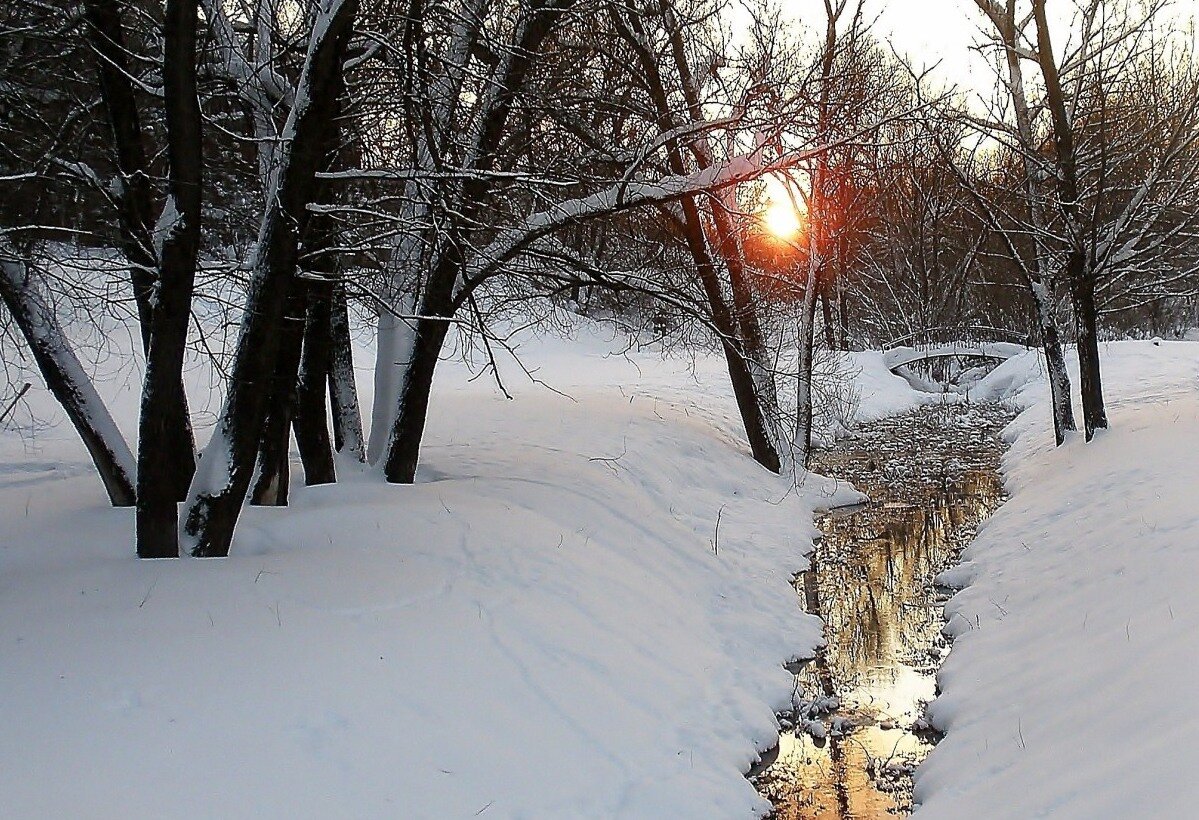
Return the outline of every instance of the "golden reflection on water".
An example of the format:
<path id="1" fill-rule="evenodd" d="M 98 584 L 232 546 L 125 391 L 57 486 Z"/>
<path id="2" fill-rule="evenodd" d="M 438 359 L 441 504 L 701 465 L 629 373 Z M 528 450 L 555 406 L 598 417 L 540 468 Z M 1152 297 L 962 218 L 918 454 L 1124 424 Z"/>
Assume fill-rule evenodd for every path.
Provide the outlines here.
<path id="1" fill-rule="evenodd" d="M 935 671 L 948 648 L 942 634 L 942 601 L 932 586 L 936 575 L 954 564 L 958 552 L 970 541 L 976 528 L 1003 500 L 997 468 L 1002 448 L 996 435 L 1010 417 L 999 408 L 950 406 L 923 409 L 882 421 L 817 456 L 816 471 L 849 479 L 872 500 L 860 508 L 823 514 L 817 521 L 822 534 L 813 556 L 813 568 L 796 583 L 806 609 L 824 618 L 826 647 L 797 673 L 794 720 L 801 730 L 782 732 L 777 760 L 754 778 L 757 786 L 775 805 L 777 818 L 872 818 L 904 813 L 910 808 L 910 772 L 930 750 L 932 738 L 921 721 L 925 704 L 935 696 Z"/>

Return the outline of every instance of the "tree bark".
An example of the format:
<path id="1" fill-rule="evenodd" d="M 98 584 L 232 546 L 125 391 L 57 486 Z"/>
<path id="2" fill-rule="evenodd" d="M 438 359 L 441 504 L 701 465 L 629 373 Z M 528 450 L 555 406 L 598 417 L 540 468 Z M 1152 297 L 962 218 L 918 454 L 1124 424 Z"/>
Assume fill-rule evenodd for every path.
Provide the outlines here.
<path id="1" fill-rule="evenodd" d="M 298 401 L 297 386 L 305 324 L 307 285 L 304 280 L 293 278 L 284 309 L 275 372 L 270 380 L 269 403 L 259 445 L 257 469 L 258 477 L 251 494 L 251 504 L 258 506 L 287 506 L 290 483 L 290 446 L 292 422 Z"/>
<path id="2" fill-rule="evenodd" d="M 814 330 L 819 284 L 816 244 L 810 238 L 808 268 L 801 307 L 801 314 L 798 332 L 798 344 L 796 422 L 793 444 L 796 466 L 806 470 L 810 454 L 814 409 L 813 404 Z"/>
<path id="3" fill-rule="evenodd" d="M 11 248 L 0 246 L 0 296 L 25 339 L 48 388 L 64 409 L 87 449 L 113 506 L 133 506 L 135 498 L 134 482 L 135 461 L 127 444 L 73 351 L 45 295 L 33 280 L 27 265 Z"/>
<path id="4" fill-rule="evenodd" d="M 820 300 L 822 313 L 825 344 L 829 350 L 837 350 L 835 319 L 831 293 L 833 282 L 827 278 L 820 289 Z"/>
<path id="5" fill-rule="evenodd" d="M 712 323 L 719 336 L 735 398 L 753 458 L 766 469 L 778 473 L 781 468 L 780 456 L 767 426 L 756 384 L 744 347 L 745 341 L 739 331 L 745 327 L 739 326 L 723 294 L 718 273 L 704 236 L 701 217 L 694 198 L 688 197 L 681 201 L 688 248 L 696 265 L 696 270 L 708 301 Z M 752 315 L 756 331 L 756 311 Z"/>
<path id="6" fill-rule="evenodd" d="M 1090 442 L 1097 429 L 1106 429 L 1108 425 L 1102 388 L 1097 333 L 1097 312 L 1095 303 L 1094 282 L 1089 276 L 1083 275 L 1073 283 L 1072 296 L 1076 325 L 1077 354 L 1080 367 L 1080 386 L 1083 411 L 1085 439 Z"/>
<path id="7" fill-rule="evenodd" d="M 472 130 L 465 153 L 474 158 L 473 169 L 483 173 L 465 180 L 452 199 L 461 215 L 447 219 L 438 239 L 423 294 L 409 360 L 401 378 L 397 408 L 384 460 L 384 474 L 391 483 L 410 483 L 414 482 L 437 362 L 454 312 L 454 287 L 465 263 L 462 248 L 469 244 L 469 227 L 487 189 L 486 172 L 493 170 L 505 130 L 520 92 L 535 64 L 537 52 L 560 18 L 574 5 L 574 0 L 555 3 L 536 0 L 523 7 L 522 12 L 478 118 L 478 126 Z"/>
<path id="8" fill-rule="evenodd" d="M 302 353 L 299 362 L 292 421 L 307 486 L 336 482 L 333 450 L 327 421 L 326 402 L 326 386 L 330 370 L 330 302 L 338 271 L 337 256 L 329 251 L 337 234 L 330 214 L 318 212 L 311 217 L 304 245 L 307 258 L 306 267 L 311 276 L 305 280 L 306 303 L 303 307 Z M 331 125 L 327 130 L 325 167 L 335 167 L 340 146 L 342 107 L 339 102 L 330 113 Z M 319 203 L 331 200 L 329 183 L 319 183 L 316 199 Z"/>
<path id="9" fill-rule="evenodd" d="M 1056 444 L 1060 446 L 1065 440 L 1067 434 L 1076 430 L 1071 403 L 1070 383 L 1059 329 L 1052 308 L 1052 296 L 1040 281 L 1030 283 L 1038 327 L 1051 393 L 1051 406 L 1053 417 Z"/>
<path id="10" fill-rule="evenodd" d="M 196 46 L 197 0 L 167 0 L 165 11 L 163 77 L 169 165 L 168 198 L 162 222 L 163 240 L 142 396 L 139 431 L 136 539 L 139 558 L 178 558 L 178 501 L 185 496 L 195 467 L 187 408 L 182 393 L 182 370 L 200 238 L 202 198 L 202 123 L 196 84 Z"/>
<path id="11" fill-rule="evenodd" d="M 721 257 L 728 273 L 732 303 L 731 319 L 724 320 L 722 347 L 738 407 L 754 459 L 773 472 L 780 472 L 781 463 L 779 450 L 784 441 L 779 422 L 779 403 L 774 376 L 769 367 L 765 338 L 734 226 L 723 203 L 713 202 L 710 210 Z M 688 245 L 701 276 L 711 277 L 703 285 L 715 323 L 716 317 L 728 312 L 716 269 L 712 263 L 710 249 L 689 239 Z M 694 232 L 693 221 L 699 219 L 698 213 L 686 221 L 689 231 Z"/>
<path id="12" fill-rule="evenodd" d="M 328 379 L 331 414 L 333 419 L 334 447 L 338 453 L 346 453 L 359 462 L 366 462 L 366 447 L 357 393 L 348 315 L 348 305 L 344 285 L 337 283 L 332 288 L 329 326 L 331 347 Z"/>
<path id="13" fill-rule="evenodd" d="M 696 196 L 680 199 L 686 242 L 708 303 L 712 324 L 718 334 L 734 394 L 753 458 L 768 470 L 778 473 L 781 469 L 779 446 L 781 436 L 773 435 L 763 404 L 768 401 L 777 409 L 777 398 L 773 391 L 773 376 L 767 386 L 763 337 L 737 243 L 735 229 L 724 210 L 724 204 L 716 201 L 711 209 L 716 238 L 709 244 Z M 622 27 L 625 38 L 635 48 L 648 91 L 661 120 L 660 127 L 664 133 L 679 125 L 661 70 L 659 57 L 647 44 L 634 17 L 625 25 L 617 14 L 613 20 Z M 686 52 L 678 27 L 674 24 L 671 39 L 672 53 L 691 119 L 699 121 L 703 116 L 702 106 L 695 94 Z M 668 165 L 672 174 L 686 174 L 683 147 L 677 138 L 666 139 Z M 729 273 L 732 304 L 726 299 L 713 255 L 714 249 L 725 262 Z M 662 4 L 663 13 L 670 15 L 669 4 Z"/>
<path id="14" fill-rule="evenodd" d="M 421 443 L 427 418 L 428 405 L 437 362 L 449 328 L 453 288 L 461 262 L 456 242 L 448 240 L 438 254 L 438 262 L 431 275 L 420 310 L 421 318 L 417 320 L 409 361 L 402 378 L 398 409 L 387 450 L 384 473 L 388 482 L 410 484 L 415 480 Z"/>
<path id="15" fill-rule="evenodd" d="M 1085 435 L 1087 441 L 1092 440 L 1095 430 L 1108 427 L 1103 396 L 1097 338 L 1097 313 L 1094 302 L 1094 281 L 1085 246 L 1085 238 L 1079 220 L 1079 185 L 1074 130 L 1053 51 L 1044 0 L 1033 0 L 1033 10 L 1037 32 L 1037 57 L 1046 88 L 1046 101 L 1051 115 L 1058 172 L 1056 177 L 1059 205 L 1065 219 L 1068 245 L 1066 271 L 1074 307 Z"/>
<path id="16" fill-rule="evenodd" d="M 275 185 L 269 194 L 257 244 L 256 261 L 226 400 L 194 480 L 184 526 L 193 554 L 199 557 L 227 556 L 240 510 L 248 491 L 269 397 L 263 387 L 275 370 L 280 350 L 279 341 L 284 303 L 297 267 L 298 243 L 308 219 L 308 206 L 314 192 L 315 175 L 327 146 L 328 111 L 340 96 L 343 84 L 342 66 L 358 0 L 340 0 L 319 13 L 293 107 L 283 132 L 293 136 L 277 162 Z"/>
<path id="17" fill-rule="evenodd" d="M 1008 74 L 1007 87 L 1012 100 L 1018 135 L 1023 151 L 1025 199 L 1033 228 L 1042 235 L 1049 229 L 1040 202 L 1045 174 L 1038 164 L 1038 143 L 1034 134 L 1031 113 L 1025 92 L 1020 50 L 1017 45 L 1016 3 L 1010 0 L 1003 7 L 984 0 L 974 0 L 992 22 L 1003 48 Z M 1055 440 L 1060 447 L 1068 434 L 1076 429 L 1072 405 L 1069 375 L 1065 364 L 1055 310 L 1055 299 L 1048 261 L 1034 236 L 1032 252 L 1027 264 L 1022 265 L 1038 323 L 1050 384 Z M 1008 236 L 1012 258 L 1018 262 L 1016 243 Z M 970 188 L 973 197 L 980 201 L 977 192 Z"/>
<path id="18" fill-rule="evenodd" d="M 293 424 L 307 485 L 329 484 L 337 481 L 326 411 L 326 387 L 330 374 L 331 348 L 331 324 L 330 320 L 333 281 L 315 281 L 308 284 L 309 292 L 303 334 L 303 349 L 299 367 L 297 402 Z"/>
<path id="19" fill-rule="evenodd" d="M 120 12 L 115 0 L 86 0 L 87 34 L 89 44 L 96 55 L 96 65 L 102 99 L 112 133 L 113 145 L 121 186 L 117 197 L 121 248 L 130 264 L 130 274 L 144 353 L 148 353 L 150 344 L 153 288 L 158 267 L 152 240 L 153 222 L 153 193 L 150 182 L 145 145 L 133 88 Z"/>

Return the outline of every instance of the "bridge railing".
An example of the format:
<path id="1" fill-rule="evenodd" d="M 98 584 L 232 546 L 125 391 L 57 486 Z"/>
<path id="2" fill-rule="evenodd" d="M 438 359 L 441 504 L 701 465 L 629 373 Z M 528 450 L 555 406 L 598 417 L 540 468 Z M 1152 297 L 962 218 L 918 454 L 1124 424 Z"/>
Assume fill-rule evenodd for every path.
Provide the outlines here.
<path id="1" fill-rule="evenodd" d="M 1032 339 L 1022 333 L 1005 329 L 974 325 L 974 326 L 940 327 L 923 329 L 892 340 L 884 345 L 884 350 L 905 347 L 920 349 L 952 344 L 963 344 L 976 345 L 991 342 L 1004 342 L 1022 345 L 1027 348 L 1036 346 Z"/>

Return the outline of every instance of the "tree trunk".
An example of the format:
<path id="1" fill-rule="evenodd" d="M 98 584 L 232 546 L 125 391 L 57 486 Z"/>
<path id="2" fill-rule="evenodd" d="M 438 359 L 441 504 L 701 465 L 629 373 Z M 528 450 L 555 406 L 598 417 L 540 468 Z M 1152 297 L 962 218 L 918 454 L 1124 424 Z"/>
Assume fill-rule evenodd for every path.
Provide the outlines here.
<path id="1" fill-rule="evenodd" d="M 1080 385 L 1085 435 L 1087 442 L 1092 439 L 1096 430 L 1108 427 L 1101 380 L 1097 333 L 1097 313 L 1094 296 L 1094 281 L 1085 273 L 1077 277 L 1072 288 L 1072 298 L 1075 314 L 1077 353 L 1080 369 Z"/>
<path id="2" fill-rule="evenodd" d="M 258 506 L 287 506 L 290 481 L 290 461 L 289 457 L 292 421 L 298 400 L 297 385 L 305 323 L 307 286 L 303 280 L 294 277 L 285 304 L 275 371 L 270 381 L 270 402 L 262 430 L 258 454 L 258 477 L 251 494 L 251 504 Z"/>
<path id="3" fill-rule="evenodd" d="M 155 308 L 151 317 L 150 346 L 144 380 L 140 414 L 136 529 L 137 555 L 142 558 L 178 558 L 178 501 L 184 497 L 195 467 L 187 408 L 182 392 L 182 370 L 200 238 L 202 195 L 202 173 L 201 114 L 197 95 L 195 53 L 196 47 L 197 0 L 167 0 L 165 11 L 163 76 L 169 164 L 168 197 L 161 228 L 164 232 Z"/>
<path id="4" fill-rule="evenodd" d="M 680 202 L 684 215 L 685 237 L 709 305 L 712 322 L 720 338 L 734 394 L 754 459 L 773 473 L 781 471 L 779 431 L 772 430 L 763 404 L 768 402 L 775 411 L 778 403 L 772 376 L 767 372 L 763 339 L 747 278 L 744 273 L 734 228 L 724 210 L 724 203 L 716 201 L 710 210 L 716 230 L 716 251 L 726 263 L 729 271 L 733 305 L 731 309 L 725 297 L 695 197 L 685 197 Z M 659 125 L 664 135 L 679 124 L 661 70 L 662 63 L 652 46 L 636 33 L 636 26 L 625 26 L 622 34 L 635 48 L 648 90 L 660 117 Z M 671 39 L 672 52 L 691 120 L 698 123 L 705 117 L 691 75 L 685 47 L 674 24 Z M 681 175 L 687 171 L 679 138 L 666 137 L 667 157 L 671 173 Z M 662 13 L 671 15 L 669 4 L 663 4 Z"/>
<path id="5" fill-rule="evenodd" d="M 48 300 L 33 280 L 26 264 L 9 248 L 0 246 L 0 297 L 25 338 L 48 388 L 63 408 L 87 448 L 113 506 L 133 506 L 135 498 L 134 483 L 135 462 L 131 451 L 68 342 Z"/>
<path id="6" fill-rule="evenodd" d="M 718 274 L 704 235 L 701 216 L 694 198 L 688 197 L 681 200 L 688 245 L 709 304 L 712 322 L 719 336 L 734 394 L 754 460 L 773 473 L 781 470 L 780 456 L 769 430 L 749 360 L 744 350 L 745 341 L 739 332 L 739 327 L 722 291 Z M 745 319 L 754 321 L 753 330 L 757 331 L 756 312 L 743 314 Z"/>
<path id="7" fill-rule="evenodd" d="M 1043 348 L 1051 394 L 1051 402 L 1056 444 L 1060 446 L 1065 440 L 1067 434 L 1077 430 L 1073 411 L 1069 376 L 1066 366 L 1063 348 L 1056 319 L 1054 315 L 1052 295 L 1042 282 L 1030 280 L 1029 284 Z"/>
<path id="8" fill-rule="evenodd" d="M 849 241 L 844 226 L 838 235 L 838 269 L 836 279 L 836 302 L 838 310 L 838 322 L 839 330 L 836 350 L 848 350 L 848 327 L 849 323 L 848 306 L 846 296 L 846 277 L 848 273 Z"/>
<path id="9" fill-rule="evenodd" d="M 836 330 L 831 293 L 832 281 L 826 279 L 820 290 L 820 299 L 822 311 L 823 327 L 826 347 L 830 350 L 837 350 L 836 337 Z"/>
<path id="10" fill-rule="evenodd" d="M 326 411 L 326 388 L 330 374 L 331 346 L 331 303 L 334 283 L 330 281 L 310 282 L 303 336 L 303 349 L 299 367 L 296 408 L 293 423 L 296 439 L 304 469 L 306 485 L 328 484 L 337 481 Z"/>
<path id="11" fill-rule="evenodd" d="M 461 267 L 459 238 L 453 235 L 451 225 L 449 234 L 440 241 L 419 310 L 420 319 L 416 320 L 407 363 L 402 372 L 398 403 L 387 449 L 383 470 L 388 482 L 409 484 L 414 481 L 427 417 L 428 405 L 437 363 L 447 333 L 452 312 L 453 289 Z"/>
<path id="12" fill-rule="evenodd" d="M 754 460 L 769 471 L 777 473 L 781 470 L 780 458 L 773 440 L 769 433 L 763 411 L 759 401 L 756 382 L 745 357 L 727 337 L 722 339 L 722 347 L 731 384 Z"/>
<path id="13" fill-rule="evenodd" d="M 777 387 L 769 365 L 766 344 L 737 233 L 724 204 L 712 197 L 711 215 L 720 254 L 728 273 L 732 302 L 732 318 L 719 320 L 729 325 L 720 332 L 729 338 L 722 339 L 722 347 L 742 421 L 755 460 L 774 473 L 781 469 L 780 451 L 785 441 L 781 423 Z M 712 265 L 710 248 L 688 242 L 701 277 L 710 277 L 703 284 L 714 320 L 728 312 L 716 270 Z"/>
<path id="14" fill-rule="evenodd" d="M 101 94 L 111 131 L 116 162 L 121 184 L 117 197 L 122 251 L 129 262 L 132 288 L 138 315 L 144 354 L 148 353 L 150 344 L 153 288 L 158 266 L 152 240 L 153 218 L 153 198 L 142 131 L 128 63 L 128 54 L 118 6 L 115 0 L 86 0 L 87 39 L 96 56 L 96 66 Z"/>
<path id="15" fill-rule="evenodd" d="M 1012 1 L 1000 9 L 980 0 L 975 1 L 992 21 L 1003 45 L 1008 74 L 1007 84 L 1017 125 L 1017 132 L 1023 152 L 1025 202 L 1032 228 L 1041 235 L 1048 233 L 1047 221 L 1040 204 L 1045 184 L 1045 175 L 1038 161 L 1031 159 L 1037 155 L 1040 142 L 1034 130 L 1031 108 L 1026 97 L 1020 50 L 1017 41 L 1016 4 Z M 1034 236 L 1032 252 L 1028 265 L 1023 265 L 1026 283 L 1030 293 L 1044 350 L 1050 389 L 1056 443 L 1060 446 L 1068 434 L 1076 429 L 1072 406 L 1069 375 L 1066 367 L 1055 314 L 1055 297 L 1052 280 L 1048 274 L 1049 264 L 1038 239 Z M 1018 259 L 1016 245 L 1010 238 L 1012 259 Z M 976 191 L 970 189 L 977 200 L 981 201 Z M 1055 69 L 1051 68 L 1049 73 L 1056 78 Z M 1054 113 L 1055 123 L 1060 112 Z M 1052 49 L 1048 60 L 1052 64 Z"/>
<path id="16" fill-rule="evenodd" d="M 387 482 L 409 484 L 414 482 L 418 463 L 420 446 L 423 436 L 434 375 L 440 352 L 449 328 L 448 321 L 426 318 L 418 320 L 411 356 L 404 375 L 400 393 L 399 408 L 389 444 L 384 470 Z"/>
<path id="17" fill-rule="evenodd" d="M 1079 185 L 1073 125 L 1053 51 L 1044 0 L 1033 0 L 1033 10 L 1037 31 L 1037 57 L 1045 84 L 1047 106 L 1051 115 L 1058 173 L 1056 179 L 1059 206 L 1065 218 L 1068 247 L 1066 270 L 1075 313 L 1085 436 L 1090 442 L 1096 429 L 1107 427 L 1102 391 L 1097 336 L 1097 322 L 1094 294 L 1095 283 L 1088 267 L 1083 234 L 1079 220 Z"/>
<path id="18" fill-rule="evenodd" d="M 810 238 L 808 268 L 802 301 L 800 323 L 797 334 L 798 340 L 796 422 L 793 444 L 794 459 L 798 468 L 806 469 L 810 452 L 814 411 L 813 400 L 814 327 L 819 281 L 815 244 Z"/>
<path id="19" fill-rule="evenodd" d="M 348 315 L 348 306 L 344 285 L 338 283 L 333 286 L 330 308 L 330 338 L 331 346 L 328 378 L 330 405 L 333 422 L 334 445 L 337 453 L 346 453 L 359 462 L 366 462 L 366 449 L 361 416 L 357 393 Z"/>
<path id="20" fill-rule="evenodd" d="M 325 7 L 315 22 L 310 47 L 297 88 L 296 100 L 283 132 L 293 136 L 276 165 L 275 184 L 269 194 L 257 244 L 256 261 L 225 403 L 194 479 L 184 527 L 196 557 L 216 557 L 228 555 L 234 528 L 250 483 L 269 398 L 263 387 L 276 370 L 284 304 L 296 270 L 299 238 L 306 226 L 316 173 L 327 145 L 328 113 L 342 91 L 342 65 L 358 0 L 340 0 Z"/>
<path id="21" fill-rule="evenodd" d="M 329 251 L 335 240 L 336 231 L 332 216 L 319 211 L 310 218 L 308 231 L 303 243 L 307 258 L 306 267 L 311 275 L 305 282 L 306 299 L 303 308 L 302 351 L 298 365 L 292 421 L 307 485 L 335 483 L 336 479 L 333 450 L 327 421 L 326 386 L 330 369 L 330 302 L 338 271 L 337 255 Z M 331 168 L 337 164 L 342 130 L 340 125 L 343 108 L 340 99 L 330 114 L 332 124 L 326 131 L 326 165 Z M 323 182 L 317 185 L 316 202 L 327 202 L 331 200 L 329 183 Z"/>

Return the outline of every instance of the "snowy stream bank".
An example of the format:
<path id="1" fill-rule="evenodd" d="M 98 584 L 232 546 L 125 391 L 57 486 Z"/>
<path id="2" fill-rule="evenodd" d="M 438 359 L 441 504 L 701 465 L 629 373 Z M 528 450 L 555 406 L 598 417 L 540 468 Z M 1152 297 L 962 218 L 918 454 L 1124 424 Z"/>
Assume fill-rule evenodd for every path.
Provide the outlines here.
<path id="1" fill-rule="evenodd" d="M 343 464 L 339 486 L 297 489 L 291 509 L 250 509 L 228 560 L 137 563 L 132 557 L 130 514 L 107 507 L 84 451 L 42 389 L 35 389 L 0 434 L 0 715 L 0 790 L 6 816 L 546 818 L 750 818 L 770 808 L 742 775 L 777 738 L 776 712 L 790 705 L 794 680 L 781 663 L 813 654 L 821 625 L 797 606 L 790 579 L 807 567 L 815 510 L 859 498 L 848 486 L 812 476 L 798 489 L 759 470 L 746 455 L 719 358 L 666 360 L 593 330 L 574 339 L 530 338 L 521 354 L 556 394 L 506 371 L 513 402 L 454 363 L 439 372 L 424 463 L 416 485 L 397 488 Z M 1036 357 L 1020 356 L 997 369 L 976 391 L 1027 408 L 1007 433 L 1015 442 L 1004 466 L 1012 499 L 992 518 L 950 581 L 970 585 L 948 604 L 958 634 L 931 717 L 948 735 L 916 773 L 917 817 L 1069 817 L 1186 816 L 1198 799 L 1195 715 L 1187 697 L 1196 678 L 1199 550 L 1199 344 L 1126 343 L 1104 351 L 1114 429 L 1095 443 L 1053 450 Z M 115 350 L 88 364 L 125 435 L 134 433 L 137 405 L 136 334 L 115 326 L 104 333 Z M 886 371 L 879 353 L 853 356 L 861 419 L 880 418 L 931 400 Z M 192 364 L 187 387 L 201 422 L 218 401 L 204 366 Z"/>
<path id="2" fill-rule="evenodd" d="M 577 340 L 532 339 L 521 352 L 563 396 L 506 373 L 515 401 L 448 365 L 435 393 L 430 435 L 417 485 L 402 488 L 345 468 L 338 486 L 297 488 L 290 509 L 248 509 L 227 561 L 136 562 L 132 556 L 130 511 L 108 509 L 81 447 L 60 424 L 0 438 L 0 708 L 8 728 L 0 737 L 0 790 L 7 816 L 539 818 L 558 817 L 751 817 L 769 809 L 743 774 L 778 737 L 774 713 L 789 704 L 792 682 L 782 663 L 814 652 L 820 623 L 796 608 L 790 578 L 806 567 L 814 508 L 857 496 L 813 476 L 799 489 L 761 470 L 745 453 L 718 361 L 663 360 L 657 353 L 612 355 L 613 342 L 598 335 Z M 118 374 L 101 382 L 126 431 L 132 430 L 136 377 Z M 55 408 L 45 401 L 35 411 L 52 420 Z M 192 373 L 200 398 L 204 375 Z"/>

